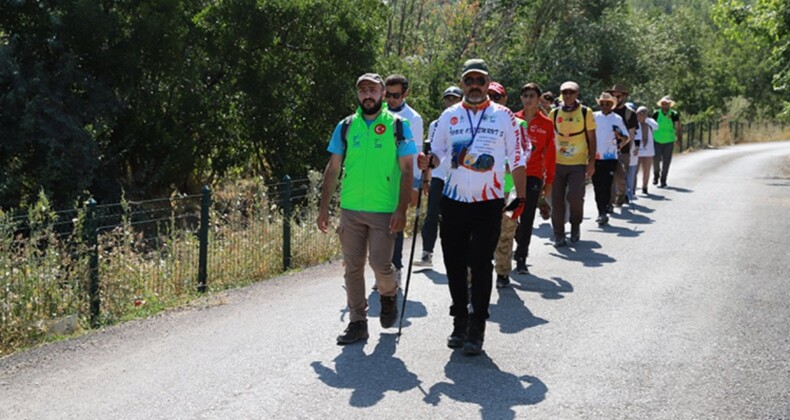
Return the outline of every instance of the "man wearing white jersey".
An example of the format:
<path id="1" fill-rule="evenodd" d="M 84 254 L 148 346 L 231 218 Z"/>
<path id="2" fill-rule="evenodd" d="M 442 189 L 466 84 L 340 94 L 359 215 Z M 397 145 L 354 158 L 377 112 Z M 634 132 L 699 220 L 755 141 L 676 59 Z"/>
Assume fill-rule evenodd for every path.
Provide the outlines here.
<path id="1" fill-rule="evenodd" d="M 524 208 L 526 175 L 524 166 L 528 156 L 523 151 L 520 129 L 513 114 L 508 108 L 490 102 L 487 96 L 490 81 L 488 65 L 481 59 L 472 59 L 465 62 L 462 69 L 461 86 L 464 92 L 463 101 L 446 109 L 441 115 L 431 140 L 432 154 L 419 154 L 418 165 L 421 170 L 439 166 L 443 161 L 450 160 L 441 202 L 441 242 L 452 302 L 450 313 L 454 321 L 454 328 L 447 342 L 449 348 L 463 347 L 465 355 L 481 354 L 493 280 L 491 262 L 498 239 L 503 210 L 513 211 L 511 218 L 518 219 Z M 505 208 L 504 176 L 506 161 L 510 164 L 517 198 Z M 471 271 L 471 298 L 472 314 L 468 310 L 469 297 L 467 282 L 467 266 Z"/>

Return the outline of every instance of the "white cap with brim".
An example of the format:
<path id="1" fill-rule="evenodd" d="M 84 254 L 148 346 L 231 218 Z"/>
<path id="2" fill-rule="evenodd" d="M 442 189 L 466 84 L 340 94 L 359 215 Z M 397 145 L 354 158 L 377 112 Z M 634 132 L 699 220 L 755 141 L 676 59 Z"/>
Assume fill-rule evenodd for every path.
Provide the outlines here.
<path id="1" fill-rule="evenodd" d="M 572 90 L 577 92 L 580 90 L 579 85 L 575 82 L 571 81 L 567 81 L 563 83 L 562 84 L 560 88 L 560 92 L 567 90 Z"/>

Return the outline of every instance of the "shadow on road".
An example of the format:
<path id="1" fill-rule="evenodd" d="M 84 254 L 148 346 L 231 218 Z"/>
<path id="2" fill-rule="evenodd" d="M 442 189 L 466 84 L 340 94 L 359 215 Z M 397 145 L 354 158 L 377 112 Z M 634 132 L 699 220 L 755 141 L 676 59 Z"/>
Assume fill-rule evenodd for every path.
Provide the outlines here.
<path id="1" fill-rule="evenodd" d="M 636 224 L 652 224 L 654 220 L 636 211 L 636 205 L 632 205 L 628 207 L 623 206 L 620 213 L 615 213 L 611 215 L 612 218 L 620 220 L 624 220 Z"/>
<path id="2" fill-rule="evenodd" d="M 511 287 L 524 291 L 540 293 L 544 299 L 560 299 L 564 298 L 563 293 L 570 293 L 574 290 L 572 285 L 568 282 L 558 277 L 554 277 L 550 280 L 531 275 L 517 275 L 510 275 L 514 282 L 511 283 Z"/>
<path id="3" fill-rule="evenodd" d="M 533 236 L 545 239 L 551 239 L 553 236 L 553 231 L 551 225 L 551 223 L 547 221 L 543 221 L 537 226 L 533 228 Z M 536 219 L 540 217 L 541 216 L 536 216 Z"/>
<path id="4" fill-rule="evenodd" d="M 484 353 L 475 357 L 464 356 L 460 350 L 456 350 L 452 354 L 444 370 L 449 382 L 440 382 L 432 385 L 423 400 L 428 403 L 436 406 L 440 403 L 442 396 L 461 402 L 472 403 L 480 406 L 480 414 L 482 419 L 512 419 L 516 416 L 512 407 L 538 404 L 544 400 L 547 392 L 547 387 L 540 379 L 527 375 L 519 376 L 503 371 Z"/>
<path id="5" fill-rule="evenodd" d="M 419 268 L 418 270 L 414 270 L 413 274 L 423 274 L 434 283 L 438 285 L 447 285 L 448 281 L 446 275 L 439 272 L 435 271 L 431 268 Z M 436 264 L 436 262 L 433 263 Z"/>
<path id="6" fill-rule="evenodd" d="M 608 263 L 613 263 L 617 261 L 606 254 L 595 252 L 595 249 L 601 249 L 600 243 L 582 239 L 582 240 L 570 246 L 566 246 L 558 248 L 554 248 L 555 252 L 550 252 L 551 255 L 570 261 L 582 263 L 585 267 L 600 267 Z"/>
<path id="7" fill-rule="evenodd" d="M 534 316 L 528 308 L 523 300 L 519 297 L 514 289 L 510 287 L 506 287 L 497 290 L 499 297 L 496 304 L 490 305 L 490 310 L 491 316 L 488 321 L 500 324 L 500 332 L 508 334 L 514 334 L 529 328 L 548 323 L 547 320 Z"/>
<path id="8" fill-rule="evenodd" d="M 349 405 L 356 407 L 371 407 L 383 399 L 386 392 L 391 391 L 404 392 L 416 387 L 421 383 L 415 374 L 408 371 L 403 361 L 394 356 L 397 336 L 393 334 L 381 334 L 378 343 L 371 354 L 365 354 L 363 345 L 358 343 L 344 346 L 341 352 L 334 360 L 335 366 L 334 370 L 324 365 L 319 361 L 312 362 L 311 366 L 322 382 L 331 387 L 352 390 Z"/>
<path id="9" fill-rule="evenodd" d="M 664 189 L 678 192 L 685 193 L 691 193 L 695 191 L 693 190 L 681 187 L 669 186 L 665 186 Z"/>

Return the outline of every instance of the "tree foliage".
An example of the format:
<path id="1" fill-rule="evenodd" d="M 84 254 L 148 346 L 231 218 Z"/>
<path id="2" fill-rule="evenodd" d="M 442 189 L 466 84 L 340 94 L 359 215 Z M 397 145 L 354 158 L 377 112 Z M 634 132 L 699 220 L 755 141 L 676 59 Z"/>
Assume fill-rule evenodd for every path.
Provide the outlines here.
<path id="1" fill-rule="evenodd" d="M 0 207 L 24 207 L 43 191 L 59 206 L 91 194 L 103 201 L 118 199 L 124 189 L 130 198 L 168 195 L 173 189 L 194 193 L 200 185 L 228 177 L 261 176 L 273 181 L 287 174 L 298 177 L 326 162 L 326 144 L 334 125 L 357 105 L 352 85 L 357 75 L 374 69 L 382 74 L 402 73 L 412 81 L 409 103 L 429 121 L 440 114 L 440 94 L 449 84 L 458 84 L 461 64 L 470 57 L 486 58 L 495 78 L 508 88 L 511 106 L 518 109 L 517 88 L 530 80 L 555 93 L 562 82 L 571 79 L 582 85 L 582 99 L 589 104 L 603 90 L 618 82 L 631 87 L 631 101 L 652 106 L 661 95 L 673 95 L 686 121 L 729 113 L 756 118 L 790 117 L 787 89 L 790 84 L 790 6 L 784 0 L 529 0 L 138 0 L 17 0 L 0 2 L 0 195 Z"/>

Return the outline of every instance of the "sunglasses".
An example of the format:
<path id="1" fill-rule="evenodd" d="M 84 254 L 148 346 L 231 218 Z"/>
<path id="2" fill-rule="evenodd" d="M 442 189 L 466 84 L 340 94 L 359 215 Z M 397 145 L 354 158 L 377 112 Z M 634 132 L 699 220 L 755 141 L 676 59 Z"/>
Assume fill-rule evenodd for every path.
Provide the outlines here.
<path id="1" fill-rule="evenodd" d="M 499 101 L 503 96 L 497 93 L 490 93 L 487 95 L 491 98 L 490 99 L 495 101 Z"/>
<path id="2" fill-rule="evenodd" d="M 485 85 L 487 81 L 487 79 L 483 76 L 472 77 L 470 76 L 471 77 L 466 77 L 463 79 L 463 83 L 467 86 L 471 86 L 474 84 L 481 86 Z"/>
<path id="3" fill-rule="evenodd" d="M 578 93 L 576 90 L 566 89 L 561 91 L 561 94 L 566 95 L 570 95 Z"/>
<path id="4" fill-rule="evenodd" d="M 396 93 L 386 92 L 385 94 L 385 98 L 392 98 L 396 99 L 396 100 L 401 98 L 403 94 L 401 93 Z"/>

